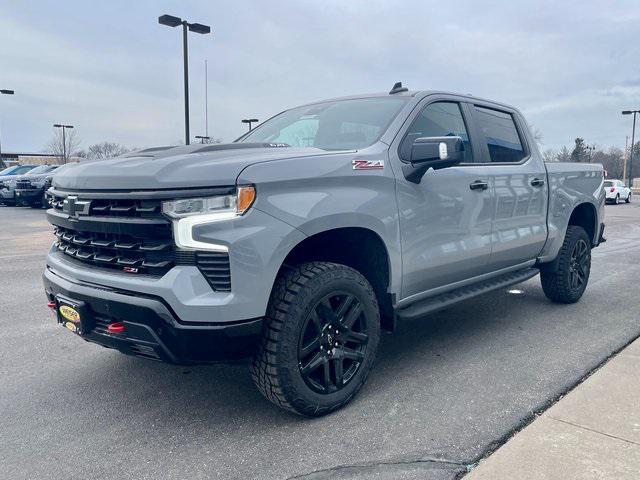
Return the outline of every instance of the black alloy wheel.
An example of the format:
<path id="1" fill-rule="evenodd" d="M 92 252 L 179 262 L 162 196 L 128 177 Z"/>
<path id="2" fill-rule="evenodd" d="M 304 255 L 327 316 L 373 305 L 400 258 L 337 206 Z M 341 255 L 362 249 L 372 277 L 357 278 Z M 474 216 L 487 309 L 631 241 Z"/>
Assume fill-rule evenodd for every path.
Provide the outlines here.
<path id="1" fill-rule="evenodd" d="M 345 387 L 358 371 L 364 359 L 368 340 L 367 325 L 361 304 L 353 295 L 345 293 L 334 293 L 324 298 L 313 307 L 303 326 L 298 347 L 298 356 L 300 373 L 308 387 L 319 393 L 332 393 Z"/>
<path id="2" fill-rule="evenodd" d="M 581 226 L 569 225 L 562 246 L 555 259 L 551 262 L 541 265 L 540 270 L 542 287 L 545 294 L 552 302 L 563 303 L 576 303 L 582 296 L 587 286 L 590 274 L 591 258 L 591 238 Z"/>
<path id="3" fill-rule="evenodd" d="M 344 406 L 353 398 L 364 384 L 373 365 L 380 338 L 380 313 L 375 292 L 367 279 L 357 270 L 342 264 L 320 261 L 304 263 L 285 269 L 276 280 L 264 321 L 262 339 L 253 359 L 251 370 L 253 381 L 265 398 L 281 408 L 301 415 L 315 417 L 327 414 Z"/>
<path id="4" fill-rule="evenodd" d="M 588 270 L 590 267 L 590 250 L 585 240 L 580 238 L 576 243 L 572 251 L 569 268 L 569 275 L 570 287 L 574 290 L 580 290 L 585 286 L 588 278 Z"/>

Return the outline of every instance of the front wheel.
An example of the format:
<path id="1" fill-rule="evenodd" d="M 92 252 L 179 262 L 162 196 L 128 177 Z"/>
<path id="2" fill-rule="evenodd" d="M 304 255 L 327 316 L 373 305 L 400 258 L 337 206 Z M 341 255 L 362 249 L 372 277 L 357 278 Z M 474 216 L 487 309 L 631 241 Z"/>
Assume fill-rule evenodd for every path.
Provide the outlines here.
<path id="1" fill-rule="evenodd" d="M 368 281 L 357 271 L 344 265 L 326 262 L 313 262 L 299 265 L 283 273 L 276 281 L 265 320 L 261 344 L 251 366 L 252 378 L 262 394 L 273 403 L 282 408 L 304 416 L 320 416 L 340 408 L 351 400 L 363 385 L 373 364 L 380 337 L 380 314 L 374 291 Z"/>
<path id="2" fill-rule="evenodd" d="M 621 204 L 620 203 L 620 196 L 621 195 L 617 194 L 614 200 L 614 204 L 617 205 Z"/>
<path id="3" fill-rule="evenodd" d="M 591 263 L 591 242 L 585 230 L 580 226 L 569 225 L 565 237 L 563 244 L 557 257 L 553 262 L 543 265 L 541 269 L 541 281 L 544 294 L 552 301 L 558 303 L 575 303 L 580 299 L 586 288 L 589 278 Z"/>
<path id="4" fill-rule="evenodd" d="M 626 200 L 625 201 L 627 204 L 631 202 L 632 195 L 631 191 L 628 195 Z"/>

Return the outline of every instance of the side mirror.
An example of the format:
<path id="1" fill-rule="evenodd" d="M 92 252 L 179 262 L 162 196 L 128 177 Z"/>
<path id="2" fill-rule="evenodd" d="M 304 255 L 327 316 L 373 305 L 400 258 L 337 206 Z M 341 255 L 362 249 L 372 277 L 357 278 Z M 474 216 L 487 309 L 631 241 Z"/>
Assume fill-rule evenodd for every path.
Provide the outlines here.
<path id="1" fill-rule="evenodd" d="M 461 163 L 464 158 L 464 145 L 461 137 L 455 136 L 447 136 L 443 137 L 422 137 L 414 139 L 412 143 L 403 147 L 403 153 L 407 156 L 410 163 L 403 165 L 403 173 L 408 180 L 413 182 L 418 183 L 424 174 L 429 168 L 438 169 L 450 167 Z M 413 139 L 408 138 L 404 141 L 410 141 Z"/>

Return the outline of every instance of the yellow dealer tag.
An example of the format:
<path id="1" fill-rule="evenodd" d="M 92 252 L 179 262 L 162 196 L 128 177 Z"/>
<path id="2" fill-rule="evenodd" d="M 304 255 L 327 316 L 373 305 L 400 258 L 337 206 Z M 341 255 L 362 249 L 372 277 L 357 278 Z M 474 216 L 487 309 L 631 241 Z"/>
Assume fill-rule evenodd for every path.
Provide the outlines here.
<path id="1" fill-rule="evenodd" d="M 77 323 L 80 321 L 80 314 L 73 308 L 67 305 L 62 305 L 59 307 L 59 311 L 62 316 L 68 320 L 72 322 Z"/>
<path id="2" fill-rule="evenodd" d="M 70 322 L 65 322 L 64 325 L 67 329 L 75 333 L 77 333 L 76 325 L 74 323 Z"/>

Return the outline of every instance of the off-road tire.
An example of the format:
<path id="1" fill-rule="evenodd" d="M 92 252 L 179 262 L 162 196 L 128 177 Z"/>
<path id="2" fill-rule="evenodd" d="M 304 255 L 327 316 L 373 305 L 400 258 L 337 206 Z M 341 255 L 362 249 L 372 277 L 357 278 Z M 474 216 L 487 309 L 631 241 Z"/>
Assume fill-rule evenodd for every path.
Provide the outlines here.
<path id="1" fill-rule="evenodd" d="M 586 288 L 589 278 L 591 262 L 591 242 L 585 230 L 580 226 L 569 225 L 567 229 L 564 241 L 559 253 L 554 261 L 543 265 L 541 269 L 541 282 L 544 293 L 552 302 L 569 304 L 577 302 L 582 296 Z M 572 288 L 571 281 L 572 253 L 580 241 L 584 241 L 587 247 L 586 270 L 586 277 L 581 285 L 577 288 Z"/>
<path id="2" fill-rule="evenodd" d="M 342 407 L 352 399 L 363 385 L 373 364 L 380 337 L 380 315 L 375 293 L 366 278 L 357 271 L 344 265 L 326 262 L 313 262 L 301 264 L 282 273 L 276 281 L 269 303 L 260 344 L 251 366 L 251 372 L 254 383 L 265 398 L 282 408 L 300 415 L 312 417 L 325 415 Z M 299 344 L 304 325 L 311 312 L 321 300 L 334 292 L 345 292 L 355 297 L 361 304 L 368 335 L 363 359 L 352 378 L 339 390 L 329 393 L 317 393 L 303 379 L 298 358 Z"/>

